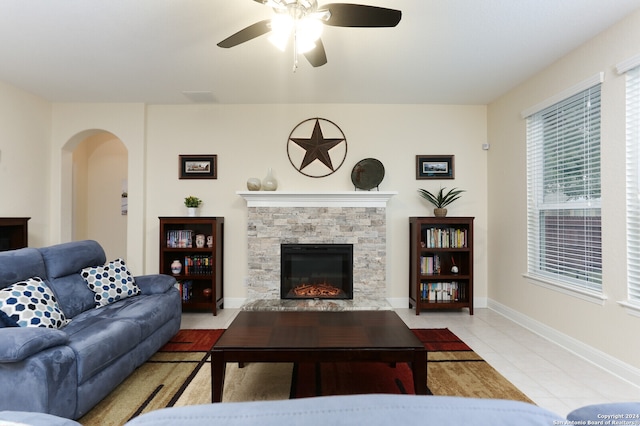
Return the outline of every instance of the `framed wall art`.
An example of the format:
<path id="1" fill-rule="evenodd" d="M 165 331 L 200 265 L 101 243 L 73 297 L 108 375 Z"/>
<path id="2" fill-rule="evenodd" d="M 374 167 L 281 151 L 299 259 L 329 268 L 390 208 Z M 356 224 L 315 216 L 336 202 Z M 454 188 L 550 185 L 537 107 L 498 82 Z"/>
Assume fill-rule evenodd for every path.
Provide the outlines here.
<path id="1" fill-rule="evenodd" d="M 179 179 L 217 179 L 217 155 L 179 155 Z"/>
<path id="2" fill-rule="evenodd" d="M 454 155 L 442 155 L 438 156 L 432 155 L 416 155 L 416 179 L 454 179 Z"/>

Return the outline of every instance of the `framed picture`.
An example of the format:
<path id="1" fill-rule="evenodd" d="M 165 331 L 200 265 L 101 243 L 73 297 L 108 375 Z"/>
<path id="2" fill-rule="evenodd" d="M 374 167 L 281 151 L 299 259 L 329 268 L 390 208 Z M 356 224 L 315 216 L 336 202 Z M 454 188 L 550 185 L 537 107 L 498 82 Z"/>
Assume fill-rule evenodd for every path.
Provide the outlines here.
<path id="1" fill-rule="evenodd" d="M 439 156 L 423 155 L 416 155 L 416 179 L 454 179 L 454 155 L 443 155 Z"/>
<path id="2" fill-rule="evenodd" d="M 179 155 L 179 179 L 217 179 L 217 155 Z"/>

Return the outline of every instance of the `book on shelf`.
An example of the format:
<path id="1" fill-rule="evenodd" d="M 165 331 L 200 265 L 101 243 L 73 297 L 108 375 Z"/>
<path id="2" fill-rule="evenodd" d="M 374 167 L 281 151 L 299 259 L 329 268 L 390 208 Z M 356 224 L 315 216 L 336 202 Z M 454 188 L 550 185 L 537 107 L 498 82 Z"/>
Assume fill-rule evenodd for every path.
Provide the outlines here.
<path id="1" fill-rule="evenodd" d="M 449 302 L 462 301 L 466 300 L 466 284 L 455 282 L 422 282 L 420 285 L 420 300 L 428 302 Z"/>
<path id="2" fill-rule="evenodd" d="M 212 275 L 213 271 L 213 257 L 209 255 L 186 255 L 184 259 L 184 275 Z"/>
<path id="3" fill-rule="evenodd" d="M 420 257 L 420 271 L 421 275 L 425 275 L 440 274 L 441 270 L 441 263 L 439 255 L 428 255 Z"/>
<path id="4" fill-rule="evenodd" d="M 192 248 L 193 234 L 193 230 L 188 230 L 175 230 L 167 231 L 167 248 Z"/>
<path id="5" fill-rule="evenodd" d="M 185 281 L 179 281 L 177 282 L 178 288 L 180 292 L 182 301 L 184 302 L 188 302 L 192 297 L 193 285 L 192 281 L 188 280 L 183 280 Z"/>
<path id="6" fill-rule="evenodd" d="M 468 229 L 464 228 L 452 228 L 431 227 L 423 229 L 422 242 L 425 248 L 467 248 Z"/>

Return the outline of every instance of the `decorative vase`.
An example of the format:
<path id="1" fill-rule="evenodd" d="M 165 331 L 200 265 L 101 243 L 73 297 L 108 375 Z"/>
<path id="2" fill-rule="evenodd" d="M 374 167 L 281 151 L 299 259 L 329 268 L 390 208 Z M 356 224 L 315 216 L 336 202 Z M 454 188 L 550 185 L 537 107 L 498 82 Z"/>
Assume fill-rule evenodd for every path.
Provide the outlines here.
<path id="1" fill-rule="evenodd" d="M 212 289 L 210 288 L 204 288 L 202 292 L 204 297 L 207 299 L 210 299 L 212 295 Z"/>
<path id="2" fill-rule="evenodd" d="M 174 260 L 171 265 L 171 270 L 172 274 L 177 275 L 178 275 L 181 273 L 182 269 L 182 265 L 180 261 L 178 260 Z"/>
<path id="3" fill-rule="evenodd" d="M 247 189 L 250 191 L 259 191 L 261 188 L 261 183 L 260 179 L 256 178 L 249 178 L 247 181 Z"/>
<path id="4" fill-rule="evenodd" d="M 205 235 L 203 234 L 197 234 L 195 240 L 197 249 L 198 248 L 203 248 L 205 244 Z"/>
<path id="5" fill-rule="evenodd" d="M 435 208 L 434 211 L 434 216 L 437 217 L 446 217 L 447 213 L 447 209 L 445 208 Z"/>
<path id="6" fill-rule="evenodd" d="M 189 207 L 187 208 L 188 212 L 188 216 L 190 217 L 194 217 L 198 216 L 198 208 L 196 207 Z"/>
<path id="7" fill-rule="evenodd" d="M 277 180 L 273 177 L 272 169 L 270 168 L 269 167 L 267 176 L 262 180 L 262 190 L 269 191 L 275 191 L 277 188 L 278 184 Z"/>

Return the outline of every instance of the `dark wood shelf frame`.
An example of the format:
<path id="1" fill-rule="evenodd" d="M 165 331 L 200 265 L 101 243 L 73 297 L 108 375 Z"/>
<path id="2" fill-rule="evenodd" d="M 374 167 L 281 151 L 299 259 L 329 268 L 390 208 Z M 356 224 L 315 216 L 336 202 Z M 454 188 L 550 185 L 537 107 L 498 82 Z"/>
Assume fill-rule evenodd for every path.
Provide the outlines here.
<path id="1" fill-rule="evenodd" d="M 473 262 L 473 217 L 409 217 L 410 242 L 409 275 L 409 308 L 415 307 L 416 315 L 420 314 L 421 310 L 456 309 L 468 308 L 470 315 L 473 315 Z M 466 235 L 466 241 L 463 247 L 430 247 L 425 240 L 426 230 L 449 230 L 451 229 L 464 231 Z M 451 300 L 452 295 L 445 298 L 439 298 L 437 291 L 434 298 L 429 292 L 429 288 L 440 286 L 440 294 L 445 291 L 447 286 L 454 288 L 458 291 L 459 298 Z M 436 255 L 440 261 L 440 271 L 425 271 L 421 261 L 422 257 L 431 257 L 435 259 Z M 458 273 L 450 272 L 454 263 L 459 269 Z"/>
<path id="2" fill-rule="evenodd" d="M 183 311 L 211 311 L 213 315 L 217 315 L 217 310 L 223 308 L 224 299 L 223 294 L 224 285 L 223 281 L 224 275 L 223 271 L 224 259 L 223 249 L 224 245 L 224 217 L 159 217 L 160 224 L 159 229 L 159 272 L 165 274 L 174 276 L 179 282 L 191 281 L 193 285 L 192 290 L 192 296 L 187 300 L 183 299 L 182 305 Z M 185 264 L 184 259 L 188 256 L 210 256 L 212 272 L 204 274 L 198 273 L 190 274 L 185 272 Z M 167 247 L 167 235 L 169 231 L 191 230 L 193 239 L 192 243 L 193 247 Z M 199 248 L 195 246 L 195 237 L 198 233 L 213 237 L 212 247 Z M 171 263 L 175 260 L 179 260 L 183 266 L 182 272 L 176 275 L 172 274 Z M 206 288 L 211 289 L 211 296 L 205 296 L 203 292 Z"/>

